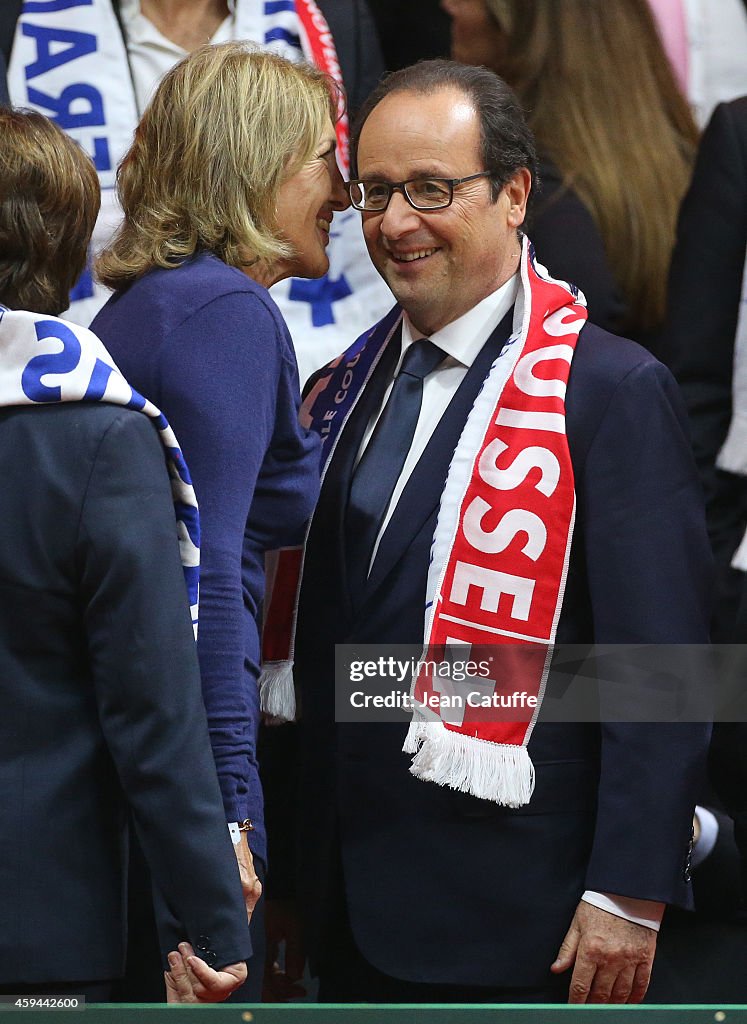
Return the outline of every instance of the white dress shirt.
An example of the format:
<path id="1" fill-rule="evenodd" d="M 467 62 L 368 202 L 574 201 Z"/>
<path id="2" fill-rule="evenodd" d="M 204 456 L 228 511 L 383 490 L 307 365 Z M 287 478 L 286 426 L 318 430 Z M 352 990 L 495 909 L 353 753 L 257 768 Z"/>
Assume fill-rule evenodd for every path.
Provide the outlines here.
<path id="1" fill-rule="evenodd" d="M 492 333 L 514 304 L 517 296 L 519 280 L 517 274 L 465 314 L 430 336 L 430 341 L 444 351 L 446 357 L 438 367 L 424 378 L 422 404 L 413 440 L 401 473 L 396 483 L 372 553 L 372 566 L 382 536 L 411 474 L 448 405 L 478 354 Z M 658 931 L 665 905 L 653 901 L 587 891 L 582 896 L 583 900 L 610 913 Z M 408 347 L 424 335 L 414 327 L 405 313 L 403 318 L 400 357 L 378 412 L 372 417 L 363 436 L 356 463 L 364 452 L 386 403 Z"/>
<path id="2" fill-rule="evenodd" d="M 140 0 L 121 0 L 120 12 L 125 31 L 126 44 L 136 97 L 138 111 L 142 114 L 161 79 L 178 61 L 187 56 L 188 52 L 163 35 L 148 18 L 141 13 Z M 209 41 L 217 44 L 232 40 L 234 32 L 234 0 L 228 0 L 229 15 L 220 25 Z"/>

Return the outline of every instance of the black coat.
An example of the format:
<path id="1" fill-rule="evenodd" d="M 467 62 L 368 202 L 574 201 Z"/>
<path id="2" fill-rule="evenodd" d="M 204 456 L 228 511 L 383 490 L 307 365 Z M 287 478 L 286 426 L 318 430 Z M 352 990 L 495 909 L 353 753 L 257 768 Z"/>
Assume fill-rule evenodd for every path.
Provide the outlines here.
<path id="1" fill-rule="evenodd" d="M 716 558 L 718 585 L 714 640 L 731 641 L 744 575 L 730 568 L 731 559 L 747 527 L 747 479 L 716 469 L 716 458 L 727 435 L 732 413 L 732 378 L 735 337 L 747 243 L 747 97 L 717 106 L 702 138 L 691 184 L 682 204 L 670 274 L 667 321 L 661 345 L 662 358 L 670 366 L 683 391 L 691 423 L 693 448 L 705 494 L 709 534 Z"/>

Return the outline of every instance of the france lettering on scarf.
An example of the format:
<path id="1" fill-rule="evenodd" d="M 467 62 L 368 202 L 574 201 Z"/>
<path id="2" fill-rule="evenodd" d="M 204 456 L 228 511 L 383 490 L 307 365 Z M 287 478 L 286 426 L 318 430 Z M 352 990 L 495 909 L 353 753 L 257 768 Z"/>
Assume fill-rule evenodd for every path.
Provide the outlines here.
<path id="1" fill-rule="evenodd" d="M 115 190 L 116 168 L 129 146 L 138 115 L 125 46 L 110 0 L 25 0 L 16 28 L 8 73 L 8 84 L 13 104 L 36 109 L 58 123 L 91 157 L 97 170 L 102 191 L 101 209 L 92 240 L 92 251 L 104 246 L 120 221 L 121 213 Z M 81 322 L 89 322 L 108 296 L 107 290 L 95 285 L 89 264 L 71 294 L 71 315 Z"/>
<path id="2" fill-rule="evenodd" d="M 195 633 L 197 629 L 198 607 L 200 529 L 198 507 L 189 471 L 174 433 L 162 412 L 130 386 L 97 336 L 87 329 L 54 317 L 8 309 L 0 304 L 0 407 L 75 402 L 102 402 L 118 405 L 143 413 L 153 420 L 164 449 L 171 486 L 181 558 Z"/>
<path id="3" fill-rule="evenodd" d="M 16 29 L 9 72 L 9 87 L 14 102 L 37 109 L 57 122 L 93 159 L 103 189 L 114 187 L 116 166 L 126 150 L 137 115 L 131 88 L 103 88 L 110 73 L 119 78 L 117 70 L 121 66 L 128 81 L 126 53 L 117 21 L 110 4 L 99 5 L 95 13 L 91 10 L 95 0 L 25 0 Z"/>

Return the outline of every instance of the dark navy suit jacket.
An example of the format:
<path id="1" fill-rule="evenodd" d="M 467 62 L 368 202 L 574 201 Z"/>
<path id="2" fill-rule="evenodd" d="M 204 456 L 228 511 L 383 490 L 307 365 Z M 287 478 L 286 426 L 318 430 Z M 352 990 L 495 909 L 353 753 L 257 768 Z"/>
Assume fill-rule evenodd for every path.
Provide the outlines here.
<path id="1" fill-rule="evenodd" d="M 112 980 L 123 972 L 125 951 L 126 816 L 130 807 L 148 863 L 166 903 L 160 923 L 163 955 L 187 938 L 217 967 L 246 958 L 251 952 L 245 910 L 211 754 L 190 617 L 178 551 L 173 508 L 162 447 L 146 415 L 103 403 L 71 403 L 62 405 L 1 409 L 0 579 L 0 984 Z"/>
<path id="2" fill-rule="evenodd" d="M 687 905 L 690 896 L 685 867 L 693 807 L 709 733 L 707 725 L 537 724 L 529 744 L 538 782 L 529 806 L 514 811 L 415 779 L 408 771 L 411 757 L 401 752 L 406 726 L 378 724 L 333 724 L 334 643 L 418 644 L 423 638 L 423 610 L 429 551 L 448 464 L 474 397 L 510 330 L 509 316 L 487 342 L 439 424 L 406 487 L 384 535 L 365 594 L 350 595 L 346 579 L 343 525 L 351 472 L 366 422 L 382 400 L 387 372 L 375 372 L 341 436 L 326 477 L 308 544 L 297 635 L 296 664 L 302 688 L 303 813 L 302 893 L 306 899 L 314 954 L 323 959 L 322 932 L 342 880 L 353 937 L 366 959 L 386 974 L 414 981 L 511 986 L 542 985 L 584 889 Z M 702 643 L 707 637 L 710 562 L 701 501 L 678 391 L 668 371 L 641 347 L 588 325 L 581 332 L 568 386 L 567 422 L 578 504 L 568 583 L 557 638 L 560 643 Z"/>

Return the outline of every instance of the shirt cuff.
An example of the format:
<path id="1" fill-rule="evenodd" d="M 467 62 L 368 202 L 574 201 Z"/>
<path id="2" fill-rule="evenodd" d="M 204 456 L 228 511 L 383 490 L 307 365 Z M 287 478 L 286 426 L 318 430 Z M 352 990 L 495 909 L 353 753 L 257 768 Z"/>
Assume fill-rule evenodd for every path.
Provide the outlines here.
<path id="1" fill-rule="evenodd" d="M 650 900 L 606 894 L 590 891 L 585 891 L 582 896 L 582 900 L 598 908 L 625 919 L 658 932 L 666 904 Z"/>
<path id="2" fill-rule="evenodd" d="M 699 836 L 693 847 L 691 865 L 693 869 L 702 863 L 712 852 L 717 842 L 719 831 L 719 822 L 710 810 L 701 806 L 696 806 L 695 811 L 700 828 Z"/>

